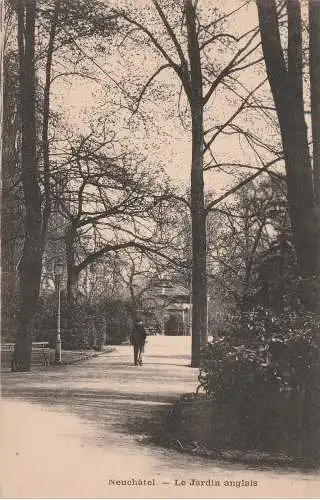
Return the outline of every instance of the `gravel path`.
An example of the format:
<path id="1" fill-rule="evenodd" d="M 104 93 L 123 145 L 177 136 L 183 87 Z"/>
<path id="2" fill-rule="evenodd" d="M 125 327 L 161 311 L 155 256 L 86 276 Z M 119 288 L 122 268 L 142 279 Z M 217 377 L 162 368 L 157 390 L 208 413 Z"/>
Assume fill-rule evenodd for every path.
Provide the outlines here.
<path id="1" fill-rule="evenodd" d="M 133 366 L 130 346 L 120 346 L 113 352 L 75 365 L 22 374 L 5 373 L 2 377 L 1 446 L 1 496 L 7 498 L 235 498 L 319 498 L 320 478 L 316 473 L 304 474 L 290 471 L 248 468 L 192 456 L 157 447 L 148 441 L 150 434 L 157 429 L 170 404 L 182 393 L 194 391 L 196 387 L 197 370 L 189 368 L 190 337 L 150 337 L 146 350 L 145 363 L 141 368 Z"/>

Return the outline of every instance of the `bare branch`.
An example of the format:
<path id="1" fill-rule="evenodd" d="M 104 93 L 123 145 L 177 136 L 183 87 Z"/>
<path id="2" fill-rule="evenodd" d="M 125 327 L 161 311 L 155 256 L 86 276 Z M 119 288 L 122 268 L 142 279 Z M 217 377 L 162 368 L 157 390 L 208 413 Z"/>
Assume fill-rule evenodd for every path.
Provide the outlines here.
<path id="1" fill-rule="evenodd" d="M 171 65 L 168 63 L 159 67 L 156 71 L 148 80 L 143 87 L 138 98 L 136 102 L 136 107 L 134 111 L 133 110 L 133 114 L 137 112 L 139 108 L 139 106 L 144 95 L 149 86 L 156 77 L 160 74 L 162 70 L 169 68 L 171 68 Z"/>
<path id="2" fill-rule="evenodd" d="M 155 37 L 150 31 L 150 30 L 134 19 L 130 18 L 124 11 L 114 11 L 120 16 L 124 18 L 127 22 L 136 26 L 148 36 L 150 40 L 153 44 L 166 60 L 171 67 L 175 69 L 175 70 L 179 75 L 179 65 L 175 63 L 169 55 Z"/>
<path id="3" fill-rule="evenodd" d="M 214 35 L 203 43 L 199 48 L 202 50 L 208 45 L 218 39 L 223 38 L 229 38 L 237 42 L 239 39 L 233 35 L 226 33 L 219 33 L 221 34 Z"/>
<path id="4" fill-rule="evenodd" d="M 210 170 L 214 168 L 223 168 L 228 167 L 235 168 L 241 168 L 256 169 L 260 170 L 260 168 L 258 167 L 253 167 L 253 166 L 248 164 L 227 162 L 222 162 L 224 163 L 218 163 L 214 165 L 204 168 L 205 171 Z"/>
<path id="5" fill-rule="evenodd" d="M 218 86 L 221 81 L 228 75 L 230 71 L 234 66 L 237 61 L 238 57 L 248 48 L 254 39 L 258 34 L 259 33 L 259 29 L 257 28 L 244 46 L 240 49 L 238 51 L 233 57 L 231 60 L 220 73 L 213 83 L 212 82 L 211 86 L 203 100 L 204 105 L 208 102 L 213 93 Z"/>
<path id="6" fill-rule="evenodd" d="M 155 204 L 156 205 L 164 201 L 168 201 L 175 200 L 180 202 L 186 205 L 188 208 L 189 209 L 191 208 L 190 204 L 187 199 L 183 198 L 183 197 L 172 194 L 165 194 L 167 195 L 154 196 Z"/>
<path id="7" fill-rule="evenodd" d="M 75 47 L 89 60 L 105 75 L 123 92 L 126 96 L 132 99 L 132 98 L 124 88 L 101 66 L 97 63 L 96 59 L 85 52 L 82 48 L 75 40 L 76 39 L 72 39 L 72 42 Z"/>
<path id="8" fill-rule="evenodd" d="M 139 250 L 146 255 L 152 254 L 160 256 L 161 258 L 177 267 L 187 267 L 177 260 L 171 258 L 168 254 L 154 248 L 138 242 L 132 241 L 120 243 L 107 245 L 97 251 L 92 253 L 85 258 L 81 263 L 76 266 L 75 272 L 77 275 L 90 264 L 98 259 L 103 256 L 111 252 L 129 248 L 134 248 Z"/>
<path id="9" fill-rule="evenodd" d="M 207 25 L 204 26 L 204 29 L 208 30 L 209 29 L 213 26 L 226 19 L 234 14 L 240 10 L 251 2 L 251 0 L 246 0 L 245 2 L 235 9 L 224 15 L 214 21 L 213 21 Z"/>
<path id="10" fill-rule="evenodd" d="M 241 71 L 248 68 L 253 66 L 264 60 L 264 58 L 262 57 L 257 59 L 245 65 L 236 67 L 235 68 L 231 70 L 229 74 Z"/>
<path id="11" fill-rule="evenodd" d="M 186 86 L 189 83 L 188 64 L 180 44 L 173 30 L 159 3 L 157 0 L 152 0 L 161 19 L 170 37 L 173 42 L 179 57 L 183 76 Z"/>
<path id="12" fill-rule="evenodd" d="M 211 145 L 216 138 L 241 112 L 244 108 L 246 104 L 254 93 L 267 81 L 267 78 L 266 78 L 256 86 L 248 95 L 243 101 L 239 107 L 232 115 L 222 126 L 218 127 L 217 126 L 218 130 L 207 143 L 207 144 L 204 149 L 204 154 L 206 151 Z"/>
<path id="13" fill-rule="evenodd" d="M 79 76 L 79 77 L 95 81 L 95 82 L 99 82 L 100 80 L 96 77 L 76 71 L 68 71 L 60 73 L 59 73 L 54 76 L 51 80 L 51 84 L 57 79 L 61 77 L 72 76 Z"/>
<path id="14" fill-rule="evenodd" d="M 249 57 L 252 53 L 256 51 L 257 48 L 261 45 L 261 41 L 260 41 L 245 54 L 238 60 L 237 59 L 236 64 L 240 64 Z M 238 67 L 234 65 L 231 71 L 232 72 L 234 72 L 238 70 Z M 261 61 L 263 58 L 262 56 Z M 252 64 L 251 62 L 250 64 Z"/>
<path id="15" fill-rule="evenodd" d="M 283 157 L 279 157 L 267 163 L 254 174 L 248 177 L 229 190 L 218 198 L 209 203 L 206 208 L 206 214 L 208 214 L 213 207 L 225 199 L 232 194 L 233 194 L 241 188 L 256 178 L 264 172 L 265 172 L 273 165 L 282 160 L 283 160 Z"/>

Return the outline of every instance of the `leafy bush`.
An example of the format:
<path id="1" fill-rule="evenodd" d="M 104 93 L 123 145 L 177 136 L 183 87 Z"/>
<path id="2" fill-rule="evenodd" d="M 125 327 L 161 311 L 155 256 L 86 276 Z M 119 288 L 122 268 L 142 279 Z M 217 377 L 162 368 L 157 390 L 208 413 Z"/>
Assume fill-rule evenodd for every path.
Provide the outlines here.
<path id="1" fill-rule="evenodd" d="M 129 303 L 127 301 L 119 299 L 111 299 L 103 306 L 103 310 L 106 320 L 106 335 L 107 333 L 106 343 L 111 344 L 120 344 L 128 338 L 132 327 L 132 315 Z"/>
<path id="2" fill-rule="evenodd" d="M 275 317 L 270 311 L 258 307 L 252 311 L 229 319 L 225 325 L 224 336 L 205 346 L 202 351 L 202 362 L 199 378 L 200 385 L 208 395 L 223 405 L 227 405 L 231 413 L 238 415 L 239 422 L 246 423 L 248 433 L 252 438 L 251 443 L 268 446 L 270 437 L 273 431 L 273 438 L 277 440 L 277 432 L 292 432 L 292 438 L 306 442 L 306 434 L 310 435 L 317 429 L 319 389 L 319 350 L 320 322 L 319 317 L 308 315 L 301 317 L 294 313 Z"/>
<path id="3" fill-rule="evenodd" d="M 62 346 L 66 349 L 93 349 L 100 350 L 105 341 L 105 319 L 97 307 L 86 304 L 74 305 L 72 310 L 66 311 L 64 317 L 66 321 L 64 322 L 65 326 L 64 330 L 62 333 Z"/>
<path id="4" fill-rule="evenodd" d="M 126 301 L 118 299 L 113 299 L 92 304 L 88 303 L 74 304 L 71 308 L 67 303 L 63 293 L 61 296 L 61 321 L 62 347 L 65 349 L 92 349 L 100 350 L 103 344 L 119 344 L 127 338 L 130 330 L 131 318 L 131 314 Z M 51 295 L 41 299 L 39 310 L 37 314 L 34 329 L 34 339 L 41 341 L 49 341 L 51 347 L 55 347 L 56 342 L 57 322 L 57 298 L 55 293 Z"/>

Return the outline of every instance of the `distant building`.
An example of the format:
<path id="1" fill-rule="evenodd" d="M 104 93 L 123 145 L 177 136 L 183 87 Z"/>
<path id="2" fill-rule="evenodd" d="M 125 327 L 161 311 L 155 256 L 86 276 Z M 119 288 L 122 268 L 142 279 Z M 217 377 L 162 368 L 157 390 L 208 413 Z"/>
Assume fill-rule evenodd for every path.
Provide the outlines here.
<path id="1" fill-rule="evenodd" d="M 191 331 L 191 315 L 190 294 L 189 290 L 179 284 L 176 284 L 169 279 L 164 278 L 160 279 L 154 280 L 150 287 L 148 295 L 144 301 L 144 305 L 149 309 L 157 310 L 161 325 L 161 333 L 171 335 L 189 335 Z"/>

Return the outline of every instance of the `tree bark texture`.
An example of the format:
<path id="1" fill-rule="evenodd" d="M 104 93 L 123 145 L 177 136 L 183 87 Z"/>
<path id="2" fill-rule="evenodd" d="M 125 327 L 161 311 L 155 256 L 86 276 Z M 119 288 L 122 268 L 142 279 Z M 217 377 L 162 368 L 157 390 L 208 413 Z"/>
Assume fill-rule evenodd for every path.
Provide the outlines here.
<path id="1" fill-rule="evenodd" d="M 288 16 L 288 60 L 287 67 L 281 44 L 278 19 L 275 0 L 257 0 L 262 47 L 268 77 L 276 108 L 279 122 L 284 153 L 288 193 L 288 202 L 295 248 L 301 276 L 308 279 L 319 275 L 320 245 L 319 219 L 315 205 L 315 201 L 312 168 L 304 111 L 302 80 L 302 48 L 300 4 L 298 0 L 291 0 L 287 2 Z"/>
<path id="2" fill-rule="evenodd" d="M 22 254 L 19 265 L 20 295 L 20 306 L 18 327 L 12 369 L 16 371 L 27 371 L 31 369 L 32 336 L 34 314 L 35 315 L 37 309 L 40 286 L 42 263 L 41 240 L 41 200 L 39 182 L 39 172 L 36 151 L 36 125 L 35 102 L 35 68 L 34 64 L 35 46 L 35 30 L 36 0 L 29 0 L 25 4 L 21 1 L 17 3 L 20 77 L 20 104 L 22 137 L 21 158 L 21 168 L 25 210 L 24 231 L 24 242 Z"/>
<path id="3" fill-rule="evenodd" d="M 45 81 L 43 105 L 42 141 L 43 171 L 44 193 L 44 205 L 42 217 L 42 252 L 44 252 L 46 244 L 49 220 L 51 212 L 52 200 L 51 200 L 50 177 L 50 145 L 48 136 L 49 130 L 50 100 L 51 81 L 52 59 L 53 61 L 54 44 L 60 8 L 61 0 L 55 0 L 53 16 L 52 16 L 47 55 L 45 74 Z"/>
<path id="4" fill-rule="evenodd" d="M 191 176 L 191 207 L 192 229 L 192 253 L 193 257 L 192 278 L 192 302 L 193 306 L 192 323 L 192 354 L 191 365 L 198 368 L 200 364 L 200 350 L 207 340 L 207 288 L 206 265 L 206 217 L 204 203 L 203 155 L 203 88 L 200 53 L 197 32 L 197 22 L 195 9 L 192 0 L 185 0 L 185 9 L 188 40 L 188 51 L 190 66 L 190 84 L 189 99 L 192 122 L 192 153 Z"/>
<path id="5" fill-rule="evenodd" d="M 20 251 L 23 234 L 23 215 L 19 198 L 21 194 L 20 175 L 20 165 L 18 165 L 18 141 L 20 141 L 20 129 L 17 110 L 16 95 L 18 87 L 18 78 L 16 62 L 10 55 L 4 58 L 3 85 L 2 158 L 2 167 L 1 171 L 2 187 L 1 233 L 1 312 L 2 340 L 13 342 L 16 334 L 16 317 L 18 290 L 18 277 L 16 268 L 20 257 Z"/>
<path id="6" fill-rule="evenodd" d="M 320 209 L 320 4 L 319 0 L 309 0 L 309 65 L 310 79 L 311 101 L 312 134 L 313 142 L 313 165 L 314 185 L 316 204 Z"/>

